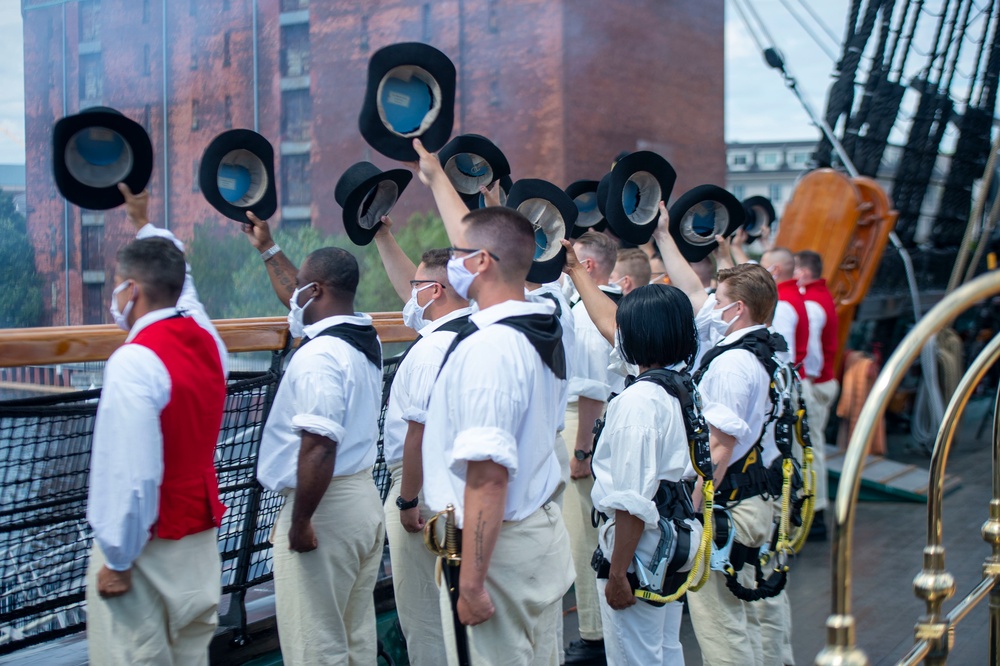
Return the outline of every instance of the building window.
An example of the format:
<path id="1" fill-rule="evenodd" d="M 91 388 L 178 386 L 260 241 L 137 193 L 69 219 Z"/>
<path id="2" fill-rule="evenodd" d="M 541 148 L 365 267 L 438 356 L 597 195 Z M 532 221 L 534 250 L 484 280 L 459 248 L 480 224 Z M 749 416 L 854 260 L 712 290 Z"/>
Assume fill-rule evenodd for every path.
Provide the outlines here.
<path id="1" fill-rule="evenodd" d="M 500 106 L 501 102 L 501 94 L 499 76 L 499 72 L 494 70 L 494 74 L 490 82 L 490 93 L 489 102 L 490 106 Z"/>
<path id="2" fill-rule="evenodd" d="M 148 77 L 151 73 L 151 62 L 150 47 L 147 43 L 143 48 L 143 75 Z"/>
<path id="3" fill-rule="evenodd" d="M 282 93 L 282 138 L 289 141 L 306 141 L 310 139 L 311 111 L 311 97 L 308 89 L 300 89 Z"/>
<path id="4" fill-rule="evenodd" d="M 797 168 L 803 168 L 808 164 L 811 154 L 808 152 L 796 151 L 791 153 L 790 152 L 789 161 L 790 165 Z"/>
<path id="5" fill-rule="evenodd" d="M 189 9 L 189 16 L 194 17 L 197 15 L 197 9 L 198 5 L 201 0 L 190 0 Z"/>
<path id="6" fill-rule="evenodd" d="M 298 10 L 308 8 L 309 4 L 309 0 L 281 0 L 281 11 L 285 12 Z"/>
<path id="7" fill-rule="evenodd" d="M 83 293 L 84 307 L 83 309 L 84 325 L 95 325 L 104 323 L 104 318 L 106 310 L 105 289 L 103 283 L 88 283 L 83 285 Z"/>
<path id="8" fill-rule="evenodd" d="M 98 100 L 102 98 L 103 84 L 103 74 L 100 53 L 81 55 L 79 59 L 80 83 L 80 96 L 82 100 Z"/>
<path id="9" fill-rule="evenodd" d="M 287 231 L 291 231 L 310 226 L 311 220 L 308 218 L 291 218 L 287 219 L 283 218 L 281 225 L 282 230 Z"/>
<path id="10" fill-rule="evenodd" d="M 79 42 L 89 42 L 99 39 L 100 29 L 100 4 L 99 0 L 82 0 L 79 4 Z"/>
<path id="11" fill-rule="evenodd" d="M 223 0 L 222 5 L 223 12 L 224 11 L 228 11 L 230 8 L 231 4 L 230 0 Z"/>
<path id="12" fill-rule="evenodd" d="M 359 47 L 362 52 L 368 52 L 369 46 L 368 15 L 362 14 L 360 21 L 360 42 Z"/>
<path id="13" fill-rule="evenodd" d="M 233 127 L 232 110 L 232 99 L 230 95 L 226 95 L 224 100 L 225 108 L 225 117 L 224 121 L 225 125 L 225 128 L 229 129 Z"/>
<path id="14" fill-rule="evenodd" d="M 200 160 L 193 160 L 192 179 L 192 193 L 200 193 L 200 179 L 199 175 L 200 165 Z"/>
<path id="15" fill-rule="evenodd" d="M 499 33 L 498 14 L 496 7 L 497 0 L 487 0 L 487 30 L 492 33 Z"/>
<path id="16" fill-rule="evenodd" d="M 199 116 L 199 101 L 196 99 L 192 99 L 191 106 L 191 114 L 192 118 L 191 123 L 191 130 L 198 130 L 200 121 Z"/>
<path id="17" fill-rule="evenodd" d="M 758 162 L 759 165 L 764 168 L 776 168 L 779 162 L 779 153 L 771 151 L 773 152 L 763 152 L 759 155 Z"/>
<path id="18" fill-rule="evenodd" d="M 229 67 L 231 63 L 230 50 L 231 34 L 229 30 L 224 33 L 223 56 L 223 67 Z"/>
<path id="19" fill-rule="evenodd" d="M 81 267 L 83 271 L 99 271 L 104 269 L 104 250 L 103 246 L 104 234 L 104 225 L 103 224 L 86 224 L 81 227 Z"/>
<path id="20" fill-rule="evenodd" d="M 429 43 L 432 38 L 431 7 L 430 3 L 424 3 L 422 6 L 422 41 Z"/>
<path id="21" fill-rule="evenodd" d="M 286 77 L 298 77 L 309 74 L 310 60 L 309 27 L 308 23 L 282 27 L 281 36 L 282 41 L 281 56 L 281 67 L 282 75 Z"/>
<path id="22" fill-rule="evenodd" d="M 775 184 L 773 183 L 769 185 L 769 199 L 774 203 L 780 202 L 782 199 L 782 186 L 779 184 Z"/>
<path id="23" fill-rule="evenodd" d="M 196 39 L 192 37 L 191 46 L 190 70 L 198 70 L 198 48 Z"/>
<path id="24" fill-rule="evenodd" d="M 732 193 L 735 198 L 742 200 L 745 195 L 745 186 L 741 184 L 737 184 L 732 186 Z"/>
<path id="25" fill-rule="evenodd" d="M 748 163 L 748 155 L 744 153 L 733 154 L 731 161 L 732 166 L 746 166 Z"/>
<path id="26" fill-rule="evenodd" d="M 149 22 L 150 14 L 150 0 L 142 0 L 142 21 L 144 24 Z"/>
<path id="27" fill-rule="evenodd" d="M 287 155 L 282 157 L 282 206 L 293 206 L 310 205 L 311 201 L 309 154 Z"/>
<path id="28" fill-rule="evenodd" d="M 147 134 L 151 133 L 151 104 L 145 104 L 144 106 L 142 118 L 142 123 L 141 123 Z"/>

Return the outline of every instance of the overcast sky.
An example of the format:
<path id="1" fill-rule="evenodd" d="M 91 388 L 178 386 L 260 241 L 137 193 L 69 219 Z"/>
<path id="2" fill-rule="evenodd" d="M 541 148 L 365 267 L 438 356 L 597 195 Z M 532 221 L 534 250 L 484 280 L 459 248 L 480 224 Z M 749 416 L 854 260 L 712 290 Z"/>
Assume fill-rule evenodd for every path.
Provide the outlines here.
<path id="1" fill-rule="evenodd" d="M 779 74 L 767 67 L 734 8 L 732 0 L 727 0 L 725 35 L 726 63 L 726 139 L 730 141 L 747 141 L 815 138 L 817 133 L 791 92 L 786 89 Z M 826 37 L 822 27 L 810 22 L 813 30 L 834 53 L 839 53 L 839 42 L 843 32 L 848 0 L 752 0 L 758 13 L 785 56 L 788 69 L 798 78 L 800 90 L 818 111 L 823 108 L 833 66 L 833 62 L 794 20 L 785 5 L 791 6 L 807 21 L 811 20 L 801 6 L 803 1 L 817 13 L 837 37 L 837 44 Z M 23 34 L 19 0 L 0 0 L 0 163 L 24 163 Z"/>

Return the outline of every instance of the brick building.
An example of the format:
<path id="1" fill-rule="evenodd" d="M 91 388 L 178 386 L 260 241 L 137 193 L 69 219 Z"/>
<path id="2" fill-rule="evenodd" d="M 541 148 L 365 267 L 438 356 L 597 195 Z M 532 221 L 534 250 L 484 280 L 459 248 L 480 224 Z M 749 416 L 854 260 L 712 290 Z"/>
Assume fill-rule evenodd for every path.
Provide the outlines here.
<path id="1" fill-rule="evenodd" d="M 678 170 L 676 194 L 702 182 L 724 183 L 726 164 L 723 130 L 723 0 L 692 3 L 679 0 L 388 0 L 367 2 L 290 0 L 24 0 L 28 226 L 36 248 L 38 270 L 47 282 L 46 305 L 53 325 L 105 322 L 114 252 L 133 235 L 121 211 L 84 212 L 59 198 L 51 174 L 51 126 L 60 117 L 97 104 L 115 107 L 147 127 L 156 152 L 150 211 L 155 224 L 168 224 L 183 240 L 191 237 L 195 224 L 231 225 L 212 210 L 198 192 L 197 173 L 200 154 L 214 136 L 230 127 L 255 128 L 275 144 L 280 208 L 274 223 L 285 226 L 311 224 L 327 231 L 341 230 L 340 209 L 333 197 L 334 184 L 346 167 L 363 158 L 389 169 L 393 164 L 367 147 L 357 130 L 369 56 L 378 48 L 400 40 L 433 43 L 456 62 L 458 81 L 454 133 L 475 132 L 491 136 L 509 157 L 515 177 L 542 177 L 563 186 L 578 178 L 600 178 L 618 151 L 648 148 L 662 153 Z M 430 196 L 414 181 L 399 204 L 396 218 L 432 209 Z"/>

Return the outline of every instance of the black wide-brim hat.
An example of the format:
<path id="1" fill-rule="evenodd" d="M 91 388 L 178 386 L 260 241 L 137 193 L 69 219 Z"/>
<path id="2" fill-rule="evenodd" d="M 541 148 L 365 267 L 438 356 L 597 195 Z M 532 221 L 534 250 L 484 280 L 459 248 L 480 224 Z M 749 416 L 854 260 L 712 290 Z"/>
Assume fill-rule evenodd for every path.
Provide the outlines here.
<path id="1" fill-rule="evenodd" d="M 222 215 L 240 222 L 248 222 L 246 212 L 251 211 L 262 220 L 267 220 L 276 212 L 277 204 L 273 147 L 265 137 L 249 129 L 235 129 L 224 132 L 215 137 L 203 153 L 199 169 L 199 185 L 204 198 Z"/>
<path id="2" fill-rule="evenodd" d="M 138 194 L 144 190 L 151 177 L 153 165 L 153 149 L 148 135 L 142 126 L 113 109 L 106 107 L 94 107 L 61 119 L 54 125 L 52 142 L 54 179 L 60 193 L 70 202 L 82 208 L 97 210 L 111 209 L 125 203 L 124 197 L 117 187 L 118 182 L 124 182 L 132 192 Z"/>
<path id="3" fill-rule="evenodd" d="M 610 174 L 604 213 L 611 230 L 624 241 L 638 245 L 648 243 L 657 225 L 659 202 L 668 200 L 676 179 L 676 172 L 666 159 L 651 151 L 636 151 L 619 159 Z"/>
<path id="4" fill-rule="evenodd" d="M 676 200 L 669 210 L 670 223 L 669 229 L 681 253 L 688 262 L 694 263 L 702 260 L 717 248 L 716 235 L 728 237 L 734 233 L 745 220 L 744 206 L 730 193 L 723 188 L 713 185 L 700 185 L 686 192 Z"/>
<path id="5" fill-rule="evenodd" d="M 470 211 L 485 207 L 486 203 L 483 194 L 478 192 L 476 194 L 460 195 L 466 205 Z M 513 184 L 513 179 L 508 175 L 503 177 L 499 181 L 499 199 L 501 205 L 506 205 L 508 194 Z"/>
<path id="6" fill-rule="evenodd" d="M 412 178 L 412 172 L 407 169 L 395 169 L 383 172 L 372 163 L 363 161 L 355 164 L 348 168 L 337 182 L 334 193 L 336 201 L 343 208 L 343 221 L 346 233 L 352 242 L 360 246 L 369 244 L 382 224 L 380 219 L 389 213 Z"/>
<path id="7" fill-rule="evenodd" d="M 769 229 L 776 219 L 776 212 L 771 202 L 768 198 L 761 196 L 753 196 L 741 201 L 745 211 L 745 221 L 743 225 L 747 233 L 748 239 L 751 241 L 758 239 L 761 231 L 766 225 Z"/>
<path id="8" fill-rule="evenodd" d="M 523 179 L 514 183 L 508 195 L 506 206 L 517 210 L 529 220 L 535 229 L 536 249 L 534 261 L 526 279 L 529 282 L 540 284 L 552 282 L 558 279 L 565 264 L 566 251 L 559 242 L 563 239 L 568 239 L 577 217 L 577 209 L 571 198 L 559 187 L 547 181 L 539 179 Z"/>
<path id="9" fill-rule="evenodd" d="M 436 152 L 447 143 L 453 126 L 456 71 L 454 64 L 445 54 L 430 45 L 412 42 L 389 45 L 376 51 L 369 61 L 367 90 L 359 117 L 360 132 L 369 145 L 381 154 L 398 161 L 416 161 L 418 156 L 412 145 L 413 138 L 420 138 L 427 151 Z"/>
<path id="10" fill-rule="evenodd" d="M 501 150 L 486 137 L 476 134 L 463 134 L 452 139 L 438 152 L 438 157 L 446 174 L 458 193 L 463 196 L 480 195 L 479 186 L 488 187 L 498 180 L 510 174 L 509 162 Z"/>
<path id="11" fill-rule="evenodd" d="M 599 182 L 594 180 L 579 180 L 570 184 L 565 190 L 566 194 L 572 199 L 578 210 L 577 220 L 571 232 L 571 238 L 577 238 L 589 231 L 601 231 L 605 229 L 607 224 L 599 205 L 598 196 L 598 190 Z"/>

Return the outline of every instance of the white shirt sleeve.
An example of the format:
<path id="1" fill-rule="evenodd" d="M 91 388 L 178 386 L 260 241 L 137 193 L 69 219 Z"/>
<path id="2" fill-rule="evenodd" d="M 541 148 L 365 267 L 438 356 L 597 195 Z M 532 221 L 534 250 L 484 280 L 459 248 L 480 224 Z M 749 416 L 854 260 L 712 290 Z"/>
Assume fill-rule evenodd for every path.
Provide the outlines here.
<path id="1" fill-rule="evenodd" d="M 773 330 L 782 336 L 788 344 L 788 352 L 781 352 L 774 354 L 779 361 L 790 364 L 794 364 L 796 356 L 796 348 L 795 335 L 798 322 L 798 316 L 793 306 L 787 302 L 779 300 L 776 307 L 772 325 Z"/>
<path id="2" fill-rule="evenodd" d="M 326 362 L 315 368 L 296 374 L 292 380 L 292 391 L 295 414 L 291 420 L 292 430 L 297 433 L 305 431 L 328 438 L 340 445 L 344 440 L 346 432 L 344 425 L 346 412 L 348 388 L 343 367 L 333 362 Z M 310 358 L 310 362 L 320 364 L 321 358 Z"/>
<path id="3" fill-rule="evenodd" d="M 171 384 L 167 369 L 152 351 L 140 345 L 127 344 L 113 354 L 105 367 L 103 391 L 98 407 L 93 437 L 87 516 L 110 569 L 120 571 L 129 569 L 149 539 L 151 528 L 158 516 L 159 490 L 163 474 L 163 444 L 160 415 L 170 398 Z"/>
<path id="4" fill-rule="evenodd" d="M 820 304 L 814 301 L 806 301 L 805 305 L 809 323 L 809 342 L 804 364 L 807 377 L 818 377 L 824 365 L 824 356 L 822 344 L 822 333 L 826 323 L 826 312 Z"/>
<path id="5" fill-rule="evenodd" d="M 655 526 L 659 519 L 659 514 L 651 498 L 655 495 L 658 485 L 657 443 L 660 436 L 655 427 L 649 424 L 627 424 L 620 421 L 609 429 L 607 425 L 601 435 L 600 447 L 608 447 L 611 453 L 609 464 L 611 485 L 610 491 L 598 504 L 597 508 L 608 516 L 618 509 L 643 520 L 646 525 Z M 610 404 L 613 408 L 617 399 Z M 613 417 L 609 414 L 609 424 Z"/>
<path id="6" fill-rule="evenodd" d="M 406 400 L 402 407 L 401 419 L 425 425 L 430 396 L 441 367 L 440 358 L 436 364 L 425 359 L 415 359 L 415 363 L 411 364 L 405 377 L 406 383 Z"/>
<path id="7" fill-rule="evenodd" d="M 211 334 L 215 340 L 220 354 L 224 375 L 228 377 L 228 351 L 199 298 L 191 273 L 190 264 L 185 263 L 186 273 L 182 291 L 177 303 L 177 308 L 186 311 L 200 326 Z M 155 237 L 164 238 L 171 241 L 183 254 L 185 250 L 184 245 L 170 230 L 156 227 L 149 222 L 138 231 L 136 236 L 138 240 Z"/>
<path id="8" fill-rule="evenodd" d="M 705 373 L 698 387 L 703 401 L 703 414 L 708 424 L 738 440 L 744 440 L 751 435 L 749 424 L 740 415 L 748 413 L 751 408 L 753 398 L 752 391 L 754 378 L 743 372 L 743 368 L 736 363 L 726 363 L 724 356 L 731 354 L 751 354 L 741 350 L 733 350 L 718 358 Z"/>
<path id="9" fill-rule="evenodd" d="M 612 389 L 608 380 L 609 358 L 612 348 L 594 325 L 588 321 L 586 325 L 577 325 L 576 329 L 575 358 L 573 364 L 573 373 L 569 381 L 569 394 L 602 402 L 606 401 Z"/>

